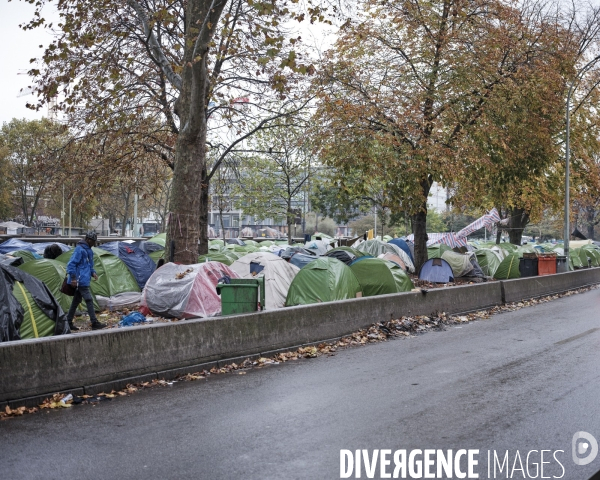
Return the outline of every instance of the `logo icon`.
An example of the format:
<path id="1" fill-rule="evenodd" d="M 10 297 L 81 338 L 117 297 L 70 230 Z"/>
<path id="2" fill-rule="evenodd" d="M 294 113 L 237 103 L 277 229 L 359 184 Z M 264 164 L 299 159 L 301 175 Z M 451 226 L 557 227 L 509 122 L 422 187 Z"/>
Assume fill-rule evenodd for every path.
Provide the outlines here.
<path id="1" fill-rule="evenodd" d="M 598 453 L 598 444 L 593 435 L 583 431 L 579 431 L 574 434 L 572 442 L 572 455 L 574 463 L 582 466 L 591 463 L 596 457 Z"/>

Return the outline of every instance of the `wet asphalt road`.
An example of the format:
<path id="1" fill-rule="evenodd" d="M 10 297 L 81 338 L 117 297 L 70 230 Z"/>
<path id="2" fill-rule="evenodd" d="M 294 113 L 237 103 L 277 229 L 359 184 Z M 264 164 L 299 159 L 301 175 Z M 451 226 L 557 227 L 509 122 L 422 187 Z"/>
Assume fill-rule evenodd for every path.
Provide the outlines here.
<path id="1" fill-rule="evenodd" d="M 600 289 L 442 331 L 338 352 L 335 356 L 296 361 L 249 371 L 246 375 L 222 375 L 194 382 L 180 382 L 171 387 L 156 388 L 115 400 L 15 418 L 0 423 L 0 479 L 88 479 L 109 478 L 142 479 L 340 479 L 340 449 L 478 449 L 478 478 L 488 478 L 488 449 L 502 457 L 508 449 L 511 467 L 518 451 L 525 469 L 528 451 L 553 450 L 545 456 L 544 477 L 584 480 L 600 469 L 600 454 L 590 465 L 578 466 L 572 460 L 571 443 L 574 433 L 583 429 L 600 440 Z M 517 469 L 511 478 L 533 478 L 540 453 L 531 453 L 529 475 Z M 367 478 L 363 466 L 360 478 Z M 506 472 L 494 478 L 508 478 Z"/>

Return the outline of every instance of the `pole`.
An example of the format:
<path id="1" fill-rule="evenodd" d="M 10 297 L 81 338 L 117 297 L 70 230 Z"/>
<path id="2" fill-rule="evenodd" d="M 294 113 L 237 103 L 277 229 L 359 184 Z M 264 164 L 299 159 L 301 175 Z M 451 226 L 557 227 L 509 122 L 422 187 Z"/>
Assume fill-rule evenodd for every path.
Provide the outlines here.
<path id="1" fill-rule="evenodd" d="M 72 197 L 70 198 L 69 207 L 69 238 L 71 238 L 72 234 Z"/>
<path id="2" fill-rule="evenodd" d="M 65 228 L 64 221 L 65 212 L 64 193 L 64 183 L 63 186 L 62 204 L 61 217 L 61 235 L 64 236 L 64 226 Z"/>
<path id="3" fill-rule="evenodd" d="M 137 237 L 138 235 L 138 198 L 137 191 L 134 195 L 134 210 L 133 231 L 133 237 Z"/>

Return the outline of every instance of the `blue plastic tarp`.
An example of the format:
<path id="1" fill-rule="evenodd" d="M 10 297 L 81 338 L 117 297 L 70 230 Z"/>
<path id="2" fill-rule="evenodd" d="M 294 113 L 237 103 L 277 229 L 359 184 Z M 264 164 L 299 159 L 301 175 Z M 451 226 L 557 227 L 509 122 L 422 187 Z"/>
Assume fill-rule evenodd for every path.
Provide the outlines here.
<path id="1" fill-rule="evenodd" d="M 140 288 L 143 289 L 147 281 L 155 270 L 156 266 L 153 260 L 144 252 L 139 248 L 125 242 L 110 242 L 98 247 L 109 252 L 121 259 L 129 269 L 134 277 Z"/>
<path id="2" fill-rule="evenodd" d="M 0 253 L 3 254 L 19 250 L 24 250 L 29 251 L 35 253 L 36 251 L 32 243 L 27 242 L 14 238 L 10 238 L 12 239 L 7 240 L 0 245 Z"/>

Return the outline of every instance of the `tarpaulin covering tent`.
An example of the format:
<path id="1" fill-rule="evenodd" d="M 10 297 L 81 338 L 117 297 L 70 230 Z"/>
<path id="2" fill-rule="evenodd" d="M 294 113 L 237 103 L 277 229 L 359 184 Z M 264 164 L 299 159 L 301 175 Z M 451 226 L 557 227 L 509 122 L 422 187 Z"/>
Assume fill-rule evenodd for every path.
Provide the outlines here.
<path id="1" fill-rule="evenodd" d="M 351 269 L 341 261 L 330 257 L 320 257 L 300 270 L 290 285 L 286 301 L 286 306 L 303 305 L 355 298 L 360 295 L 361 287 Z"/>
<path id="2" fill-rule="evenodd" d="M 404 239 L 399 238 L 395 238 L 390 240 L 387 242 L 397 246 L 402 250 L 409 255 L 410 259 L 414 264 L 414 258 L 410 248 L 408 244 Z"/>
<path id="3" fill-rule="evenodd" d="M 412 282 L 404 270 L 395 263 L 383 259 L 375 258 L 370 258 L 359 262 L 353 263 L 350 267 L 361 287 L 363 296 L 371 296 L 403 292 L 411 291 L 414 286 Z"/>
<path id="4" fill-rule="evenodd" d="M 289 263 L 301 269 L 310 263 L 320 257 L 313 255 L 308 255 L 300 253 L 296 253 L 289 259 Z"/>
<path id="5" fill-rule="evenodd" d="M 0 244 L 0 253 L 4 254 L 19 250 L 24 250 L 32 252 L 35 252 L 35 250 L 32 243 L 22 241 L 21 239 L 11 238 Z"/>
<path id="6" fill-rule="evenodd" d="M 254 272 L 259 273 L 264 275 L 265 283 L 265 295 L 266 309 L 270 310 L 284 307 L 289 288 L 292 281 L 300 269 L 274 254 L 269 252 L 255 252 L 244 256 L 233 263 L 230 268 L 238 274 L 241 279 L 250 279 L 255 278 Z"/>
<path id="7" fill-rule="evenodd" d="M 35 277 L 44 283 L 58 302 L 65 313 L 70 309 L 73 297 L 63 294 L 60 290 L 64 279 L 66 275 L 66 265 L 58 260 L 44 259 L 40 259 L 22 264 L 17 268 Z M 94 295 L 92 295 L 94 302 L 94 306 L 96 311 L 100 310 L 99 306 Z"/>
<path id="8" fill-rule="evenodd" d="M 70 332 L 64 312 L 45 284 L 39 280 L 15 267 L 7 265 L 0 265 L 0 342 L 65 334 Z"/>
<path id="9" fill-rule="evenodd" d="M 448 283 L 454 281 L 454 276 L 451 265 L 442 258 L 431 258 L 423 264 L 419 273 L 419 279 L 433 283 Z"/>
<path id="10" fill-rule="evenodd" d="M 462 254 L 451 251 L 447 251 L 442 254 L 441 258 L 447 261 L 450 265 L 452 269 L 455 278 L 465 276 L 470 273 L 473 269 L 470 259 L 470 255 L 466 254 Z"/>
<path id="11" fill-rule="evenodd" d="M 478 249 L 475 253 L 477 261 L 481 268 L 484 274 L 487 276 L 493 277 L 496 270 L 500 264 L 501 260 L 496 253 L 491 250 L 487 249 Z"/>
<path id="12" fill-rule="evenodd" d="M 124 292 L 140 292 L 140 289 L 134 277 L 123 261 L 116 256 L 100 248 L 92 247 L 94 254 L 94 268 L 98 276 L 98 281 L 91 280 L 90 289 L 93 295 L 105 297 L 111 297 Z M 73 254 L 73 250 L 63 254 L 56 259 L 66 265 Z"/>
<path id="13" fill-rule="evenodd" d="M 179 265 L 172 263 L 167 263 L 155 271 L 146 284 L 142 297 L 142 305 L 150 310 L 152 314 L 175 318 L 211 317 L 221 313 L 221 299 L 217 293 L 216 288 L 218 280 L 226 276 L 233 278 L 238 278 L 237 274 L 227 266 L 219 262 L 207 262 L 202 264 L 184 265 Z"/>
<path id="14" fill-rule="evenodd" d="M 371 256 L 376 257 L 385 253 L 391 253 L 400 257 L 405 264 L 408 271 L 413 273 L 415 270 L 414 265 L 409 255 L 399 247 L 397 245 L 376 239 L 368 240 L 361 243 L 355 248 L 360 251 Z"/>
<path id="15" fill-rule="evenodd" d="M 156 266 L 154 262 L 148 255 L 138 248 L 124 242 L 110 242 L 100 246 L 100 248 L 109 252 L 121 259 L 129 269 L 133 275 L 140 289 L 144 288 L 146 282 L 155 270 Z"/>
<path id="16" fill-rule="evenodd" d="M 43 254 L 46 248 L 52 245 L 56 245 L 64 252 L 71 250 L 71 249 L 72 248 L 65 244 L 58 242 L 45 242 L 41 243 L 32 243 L 32 246 L 35 252 L 40 255 L 44 255 Z"/>
<path id="17" fill-rule="evenodd" d="M 505 279 L 509 279 L 520 278 L 520 270 L 519 268 L 520 260 L 517 253 L 510 253 L 505 257 L 499 265 L 494 274 L 494 278 L 500 280 Z"/>

